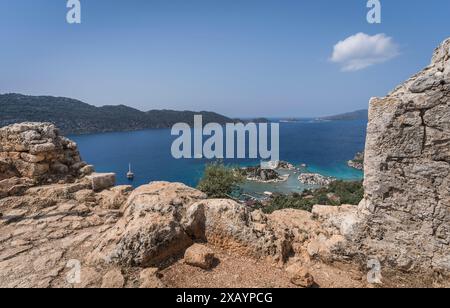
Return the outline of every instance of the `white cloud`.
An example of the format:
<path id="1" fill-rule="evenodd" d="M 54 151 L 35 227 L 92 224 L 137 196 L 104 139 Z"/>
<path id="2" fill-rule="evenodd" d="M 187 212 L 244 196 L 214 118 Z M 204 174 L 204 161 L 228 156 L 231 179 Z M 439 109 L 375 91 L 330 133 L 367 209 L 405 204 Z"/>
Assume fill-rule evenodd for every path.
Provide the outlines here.
<path id="1" fill-rule="evenodd" d="M 364 69 L 373 65 L 386 62 L 394 58 L 400 54 L 398 46 L 391 37 L 389 37 L 384 34 L 379 34 L 372 36 L 362 33 L 358 33 L 339 42 L 335 45 L 331 61 L 341 65 L 343 71 L 356 71 Z"/>

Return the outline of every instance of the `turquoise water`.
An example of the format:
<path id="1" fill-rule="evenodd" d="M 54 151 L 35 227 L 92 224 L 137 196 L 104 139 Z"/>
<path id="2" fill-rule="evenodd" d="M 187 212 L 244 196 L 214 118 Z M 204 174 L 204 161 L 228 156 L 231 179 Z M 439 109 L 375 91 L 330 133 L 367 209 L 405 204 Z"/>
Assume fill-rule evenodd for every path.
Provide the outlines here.
<path id="1" fill-rule="evenodd" d="M 170 135 L 170 129 L 162 129 L 133 132 L 109 133 L 69 137 L 77 142 L 81 153 L 84 160 L 95 166 L 98 172 L 116 172 L 118 184 L 130 184 L 125 176 L 130 162 L 136 175 L 135 179 L 131 184 L 137 186 L 158 180 L 184 183 L 190 186 L 196 186 L 202 175 L 207 160 L 182 159 L 178 160 L 171 157 L 171 144 L 176 137 Z M 366 126 L 366 121 L 352 121 L 320 122 L 305 120 L 300 122 L 290 123 L 280 123 L 280 158 L 297 165 L 305 163 L 310 171 L 346 180 L 355 180 L 363 178 L 362 172 L 348 167 L 345 163 L 353 157 L 355 153 L 364 149 Z M 298 177 L 293 174 L 287 182 L 275 184 L 265 184 L 249 183 L 245 186 L 246 190 L 263 192 L 268 190 L 284 192 L 300 190 L 304 188 L 296 179 Z M 259 163 L 255 160 L 233 160 L 226 163 L 242 166 Z"/>

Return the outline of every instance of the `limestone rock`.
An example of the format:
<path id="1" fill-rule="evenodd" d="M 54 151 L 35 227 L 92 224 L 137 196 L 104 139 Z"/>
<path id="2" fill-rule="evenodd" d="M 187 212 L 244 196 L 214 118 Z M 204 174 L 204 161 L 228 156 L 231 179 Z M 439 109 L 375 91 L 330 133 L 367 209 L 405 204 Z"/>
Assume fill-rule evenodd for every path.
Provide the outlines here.
<path id="1" fill-rule="evenodd" d="M 306 248 L 309 242 L 317 236 L 315 235 L 325 232 L 317 221 L 313 219 L 312 214 L 306 211 L 290 209 L 286 209 L 282 210 L 276 211 L 269 215 L 267 215 L 267 224 L 271 225 L 271 228 L 275 230 L 277 238 L 284 238 L 281 248 L 285 256 L 290 256 L 292 253 L 300 257 L 306 255 Z"/>
<path id="2" fill-rule="evenodd" d="M 91 258 L 94 262 L 101 260 L 115 263 L 138 266 L 153 266 L 173 256 L 183 252 L 192 244 L 192 240 L 187 234 L 181 224 L 183 214 L 189 205 L 205 197 L 203 193 L 182 184 L 172 184 L 164 182 L 156 182 L 138 188 L 131 194 L 124 208 L 124 214 L 115 227 L 101 239 L 97 249 L 92 253 Z M 181 200 L 181 202 L 174 202 L 174 200 Z"/>
<path id="3" fill-rule="evenodd" d="M 125 203 L 129 195 L 133 190 L 133 186 L 124 185 L 122 186 L 117 186 L 110 189 L 102 191 L 99 195 L 100 203 L 101 207 L 107 209 L 120 209 Z"/>
<path id="4" fill-rule="evenodd" d="M 20 158 L 26 162 L 33 163 L 38 163 L 44 160 L 45 160 L 45 155 L 34 155 L 26 153 L 21 153 L 20 157 L 22 157 Z"/>
<path id="5" fill-rule="evenodd" d="M 96 191 L 96 192 L 113 187 L 114 186 L 116 181 L 116 177 L 115 173 L 95 173 L 86 177 L 90 182 L 92 186 L 92 190 Z"/>
<path id="6" fill-rule="evenodd" d="M 292 283 L 297 286 L 305 288 L 309 288 L 313 287 L 315 283 L 314 278 L 307 269 L 300 264 L 296 263 L 293 264 L 286 268 L 286 272 L 287 272 Z"/>
<path id="7" fill-rule="evenodd" d="M 30 148 L 29 152 L 33 155 L 36 155 L 49 152 L 56 150 L 56 148 L 55 144 L 48 142 L 50 143 L 39 144 L 31 145 Z"/>
<path id="8" fill-rule="evenodd" d="M 364 227 L 355 239 L 355 244 L 367 255 L 375 256 L 386 265 L 396 268 L 415 270 L 450 272 L 450 263 L 440 261 L 447 260 L 450 253 L 450 124 L 450 38 L 436 49 L 431 64 L 421 72 L 417 74 L 383 98 L 373 98 L 370 103 L 369 120 L 366 148 L 365 173 L 365 198 L 360 207 L 360 214 L 364 215 Z"/>
<path id="9" fill-rule="evenodd" d="M 184 258 L 184 262 L 189 265 L 207 270 L 211 269 L 213 265 L 215 257 L 213 251 L 207 247 L 203 245 L 198 244 L 194 244 L 194 245 L 188 248 L 185 253 Z"/>
<path id="10" fill-rule="evenodd" d="M 79 169 L 76 164 L 81 161 L 80 156 L 75 143 L 59 135 L 59 132 L 53 124 L 47 123 L 35 123 L 28 122 L 24 123 L 16 124 L 0 128 L 0 179 L 12 177 L 26 177 L 40 184 L 50 182 L 54 183 L 72 178 L 76 178 L 79 174 Z"/>
<path id="11" fill-rule="evenodd" d="M 359 215 L 357 207 L 352 205 L 332 206 L 327 206 L 315 205 L 312 210 L 312 214 L 314 218 L 320 222 L 322 228 L 328 230 L 328 233 L 337 233 L 332 230 L 337 230 L 339 235 L 345 236 L 350 239 L 353 238 L 354 233 L 357 231 L 361 223 L 361 216 Z"/>
<path id="12" fill-rule="evenodd" d="M 259 224 L 252 221 L 250 209 L 231 200 L 214 199 L 201 201 L 192 205 L 187 212 L 184 227 L 189 234 L 201 235 L 197 240 L 206 240 L 209 244 L 239 255 L 247 255 L 260 258 L 265 257 L 272 257 L 280 260 L 286 257 L 287 252 L 284 248 L 284 236 L 277 237 L 274 230 L 269 227 L 260 229 Z"/>

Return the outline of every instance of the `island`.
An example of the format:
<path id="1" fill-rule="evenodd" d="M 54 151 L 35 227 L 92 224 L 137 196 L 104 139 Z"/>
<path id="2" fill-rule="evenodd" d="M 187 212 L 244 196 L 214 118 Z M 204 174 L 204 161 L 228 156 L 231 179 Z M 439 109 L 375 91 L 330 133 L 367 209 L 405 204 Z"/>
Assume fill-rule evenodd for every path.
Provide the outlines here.
<path id="1" fill-rule="evenodd" d="M 335 115 L 323 117 L 318 118 L 317 120 L 326 121 L 340 121 L 361 120 L 368 120 L 368 110 L 366 109 L 362 109 L 364 110 L 359 110 L 352 112 Z"/>
<path id="2" fill-rule="evenodd" d="M 347 163 L 349 167 L 359 170 L 364 170 L 364 159 L 365 153 L 363 152 L 358 152 L 353 159 L 348 161 L 348 163 Z"/>

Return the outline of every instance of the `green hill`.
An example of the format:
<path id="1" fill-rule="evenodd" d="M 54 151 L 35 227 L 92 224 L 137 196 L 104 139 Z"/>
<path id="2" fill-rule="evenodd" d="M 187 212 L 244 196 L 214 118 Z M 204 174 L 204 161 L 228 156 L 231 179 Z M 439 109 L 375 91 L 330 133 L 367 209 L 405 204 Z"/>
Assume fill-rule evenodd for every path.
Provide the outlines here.
<path id="1" fill-rule="evenodd" d="M 27 121 L 40 122 L 49 122 L 53 123 L 65 134 L 82 134 L 103 132 L 124 131 L 129 131 L 153 128 L 170 128 L 174 123 L 183 122 L 193 125 L 194 115 L 202 114 L 204 122 L 213 122 L 222 124 L 234 122 L 234 120 L 216 113 L 210 112 L 175 111 L 169 110 L 155 110 L 144 112 L 124 105 L 96 107 L 77 100 L 62 97 L 40 96 L 29 96 L 18 94 L 5 94 L 0 96 L 0 127 L 14 123 Z"/>

